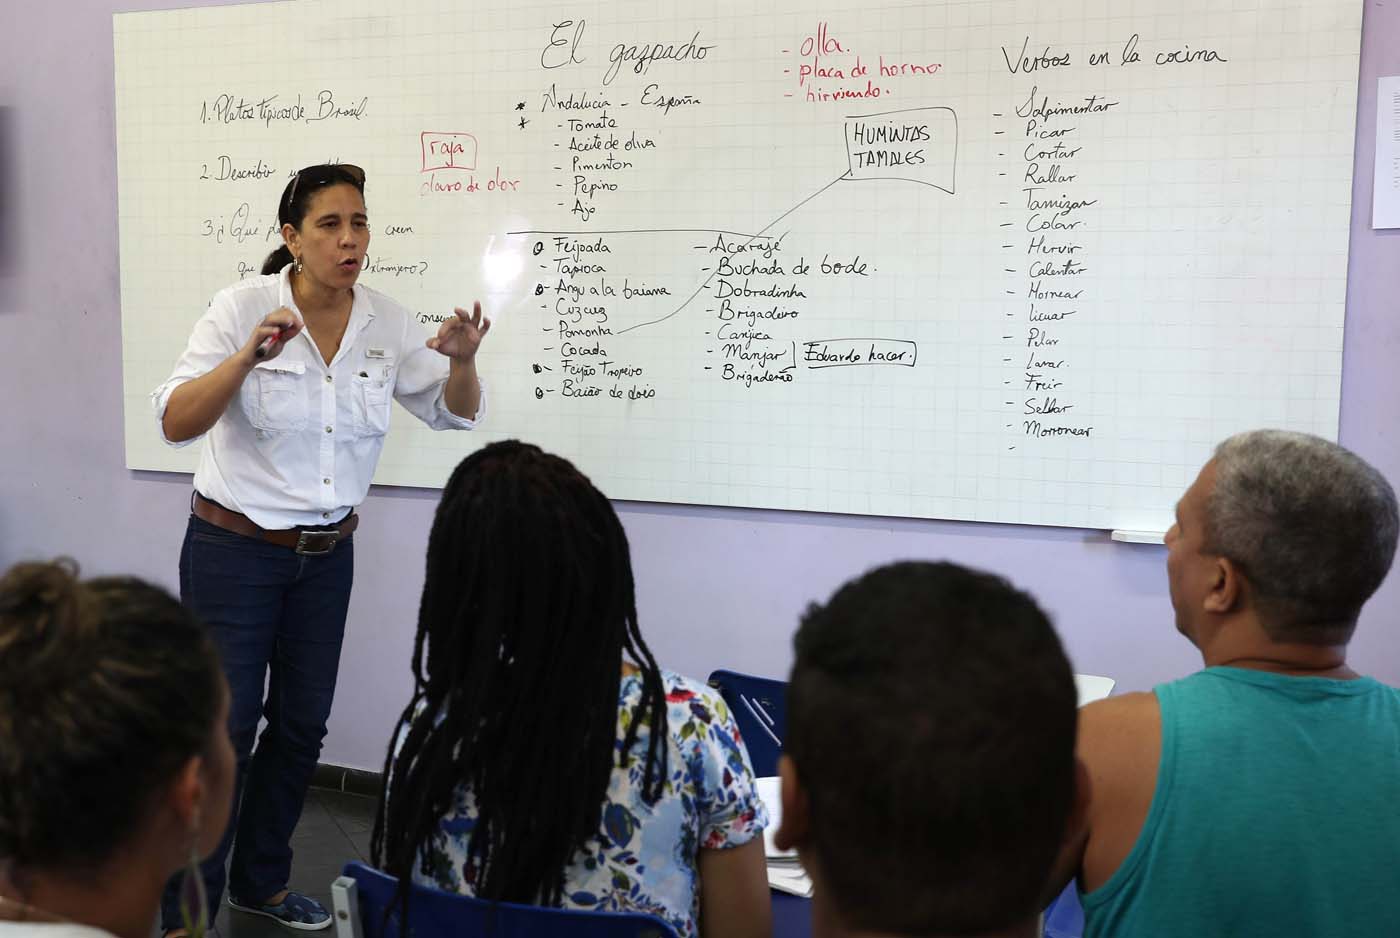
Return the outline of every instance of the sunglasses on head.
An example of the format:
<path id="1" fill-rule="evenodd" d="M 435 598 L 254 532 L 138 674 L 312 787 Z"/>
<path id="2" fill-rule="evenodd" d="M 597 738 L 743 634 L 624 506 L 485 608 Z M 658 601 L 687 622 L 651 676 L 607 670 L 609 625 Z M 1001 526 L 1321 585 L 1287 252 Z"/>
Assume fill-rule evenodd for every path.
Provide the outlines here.
<path id="1" fill-rule="evenodd" d="M 287 207 L 293 206 L 298 187 L 310 188 L 343 181 L 342 173 L 350 176 L 359 190 L 363 192 L 366 175 L 362 168 L 352 164 L 339 163 L 337 164 L 318 164 L 301 169 L 295 173 L 287 198 Z"/>

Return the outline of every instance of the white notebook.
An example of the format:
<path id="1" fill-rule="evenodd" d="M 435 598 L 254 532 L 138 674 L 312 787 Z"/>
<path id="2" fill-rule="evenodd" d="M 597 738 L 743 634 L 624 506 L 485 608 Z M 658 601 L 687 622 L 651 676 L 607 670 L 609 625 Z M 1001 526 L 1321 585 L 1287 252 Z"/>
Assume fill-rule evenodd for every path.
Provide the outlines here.
<path id="1" fill-rule="evenodd" d="M 1108 697 L 1116 683 L 1114 679 L 1100 676 L 1080 674 L 1075 674 L 1074 678 L 1078 695 L 1078 705 L 1082 706 Z"/>
<path id="2" fill-rule="evenodd" d="M 769 822 L 763 833 L 769 886 L 773 889 L 804 897 L 812 897 L 812 882 L 801 866 L 795 850 L 781 850 L 774 844 L 774 836 L 781 822 L 781 810 L 780 779 L 776 776 L 756 778 L 757 794 L 767 810 Z"/>

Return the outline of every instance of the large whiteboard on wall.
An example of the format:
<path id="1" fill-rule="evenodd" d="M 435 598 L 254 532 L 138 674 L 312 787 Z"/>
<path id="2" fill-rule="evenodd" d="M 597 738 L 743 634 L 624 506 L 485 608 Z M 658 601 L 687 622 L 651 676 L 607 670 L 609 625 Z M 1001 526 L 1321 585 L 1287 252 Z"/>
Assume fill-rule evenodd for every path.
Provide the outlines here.
<path id="1" fill-rule="evenodd" d="M 891 0 L 882 4 L 610 2 L 310 0 L 115 16 L 124 382 L 128 467 L 191 471 L 195 453 L 160 443 L 146 396 L 168 373 L 211 295 L 256 268 L 276 242 L 275 203 L 292 170 L 330 158 L 364 165 L 373 238 L 362 280 L 420 311 L 425 337 L 451 308 L 481 297 L 495 323 L 481 358 L 491 410 L 477 433 L 431 433 L 398 409 L 376 482 L 437 487 L 466 452 L 493 439 L 521 436 L 572 458 L 613 498 L 1113 528 L 1165 529 L 1174 502 L 1217 440 L 1240 429 L 1279 425 L 1336 438 L 1361 4 L 1353 0 L 1083 0 L 1070 6 L 1027 0 Z"/>

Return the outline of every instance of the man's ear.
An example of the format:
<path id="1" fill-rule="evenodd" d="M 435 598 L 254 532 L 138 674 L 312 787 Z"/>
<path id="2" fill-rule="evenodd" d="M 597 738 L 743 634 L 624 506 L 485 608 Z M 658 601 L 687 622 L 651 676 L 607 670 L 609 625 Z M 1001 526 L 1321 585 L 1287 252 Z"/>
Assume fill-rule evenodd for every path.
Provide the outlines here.
<path id="1" fill-rule="evenodd" d="M 1074 762 L 1074 790 L 1071 810 L 1067 819 L 1062 843 L 1050 873 L 1041 905 L 1048 904 L 1063 891 L 1066 885 L 1079 874 L 1089 834 L 1089 808 L 1092 798 L 1090 774 L 1084 761 L 1076 755 Z"/>
<path id="2" fill-rule="evenodd" d="M 204 760 L 202 756 L 197 755 L 191 757 L 181 766 L 169 788 L 170 805 L 181 827 L 187 831 L 193 831 L 198 828 L 202 818 L 203 806 L 206 795 L 206 783 L 204 777 Z"/>
<path id="3" fill-rule="evenodd" d="M 1229 558 L 1217 556 L 1212 567 L 1212 581 L 1203 603 L 1205 611 L 1216 614 L 1225 614 L 1235 610 L 1242 601 L 1245 590 L 1245 583 L 1242 570 Z"/>
<path id="4" fill-rule="evenodd" d="M 780 849 L 800 849 L 806 846 L 809 836 L 810 825 L 808 796 L 801 785 L 795 765 L 790 757 L 785 754 L 780 757 L 778 765 L 781 793 L 781 820 L 774 837 L 775 845 Z"/>
<path id="5" fill-rule="evenodd" d="M 1088 832 L 1089 808 L 1091 797 L 1091 783 L 1087 765 L 1076 755 L 1074 762 L 1074 798 L 1071 812 L 1066 824 L 1065 841 L 1068 843 L 1077 841 L 1082 842 Z"/>

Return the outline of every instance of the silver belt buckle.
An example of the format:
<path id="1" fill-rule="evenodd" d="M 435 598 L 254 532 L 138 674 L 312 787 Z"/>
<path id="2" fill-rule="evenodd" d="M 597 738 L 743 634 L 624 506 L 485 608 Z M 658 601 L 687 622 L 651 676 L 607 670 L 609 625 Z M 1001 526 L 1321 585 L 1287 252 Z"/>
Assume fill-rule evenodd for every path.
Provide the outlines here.
<path id="1" fill-rule="evenodd" d="M 295 549 L 296 554 L 307 556 L 323 556 L 332 552 L 336 545 L 340 536 L 338 531 L 334 530 L 324 531 L 309 531 L 303 530 L 300 534 Z"/>

